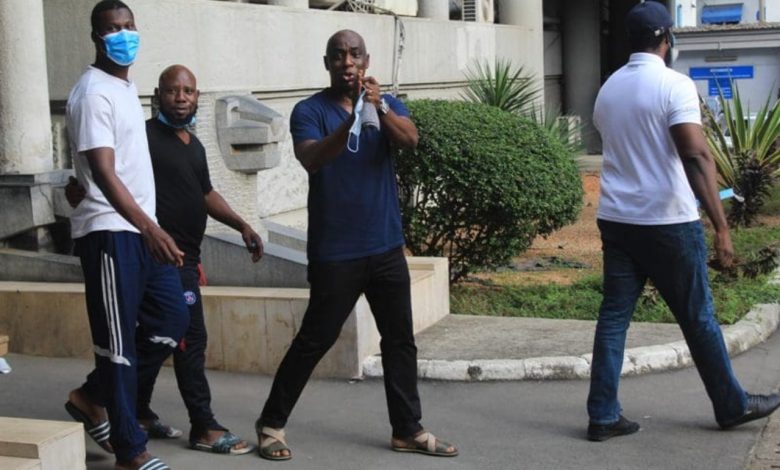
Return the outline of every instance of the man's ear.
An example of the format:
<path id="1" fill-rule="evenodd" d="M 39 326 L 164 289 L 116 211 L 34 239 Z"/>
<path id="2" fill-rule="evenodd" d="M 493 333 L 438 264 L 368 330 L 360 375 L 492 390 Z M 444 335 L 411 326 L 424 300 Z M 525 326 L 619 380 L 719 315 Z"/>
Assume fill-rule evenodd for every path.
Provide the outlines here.
<path id="1" fill-rule="evenodd" d="M 326 54 L 324 57 L 323 55 L 323 61 L 325 69 L 328 71 L 331 69 L 329 69 L 328 58 Z"/>
<path id="2" fill-rule="evenodd" d="M 98 49 L 102 51 L 105 49 L 105 45 L 100 36 L 94 31 L 92 31 L 91 34 L 91 39 Z"/>
<path id="3" fill-rule="evenodd" d="M 364 70 L 369 68 L 370 62 L 370 54 L 366 54 L 364 64 Z"/>

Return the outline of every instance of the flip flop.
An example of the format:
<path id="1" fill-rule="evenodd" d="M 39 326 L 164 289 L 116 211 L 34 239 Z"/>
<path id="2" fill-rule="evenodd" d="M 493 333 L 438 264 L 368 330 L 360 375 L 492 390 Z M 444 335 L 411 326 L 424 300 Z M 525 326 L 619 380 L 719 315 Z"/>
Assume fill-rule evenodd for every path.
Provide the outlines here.
<path id="1" fill-rule="evenodd" d="M 163 424 L 160 420 L 156 419 L 149 424 L 144 424 L 139 421 L 139 425 L 147 434 L 149 438 L 156 439 L 174 439 L 182 436 L 184 432 L 169 425 Z"/>
<path id="2" fill-rule="evenodd" d="M 230 432 L 226 432 L 213 443 L 211 444 L 203 443 L 205 442 L 190 440 L 190 449 L 220 454 L 241 455 L 255 451 L 255 447 L 253 444 L 247 443 L 246 447 L 237 449 L 234 446 L 242 442 L 242 439 Z"/>
<path id="3" fill-rule="evenodd" d="M 393 450 L 400 452 L 408 452 L 419 453 L 427 455 L 445 457 L 453 457 L 458 455 L 458 450 L 452 445 L 444 441 L 438 439 L 428 431 L 424 431 L 416 436 L 412 436 L 402 439 L 394 439 L 391 444 Z M 446 451 L 449 447 L 453 447 L 454 451 L 450 452 Z M 403 445 L 396 445 L 396 441 L 401 441 Z"/>
<path id="4" fill-rule="evenodd" d="M 170 467 L 168 466 L 157 457 L 153 457 L 142 465 L 138 470 L 170 470 Z"/>
<path id="5" fill-rule="evenodd" d="M 97 423 L 93 423 L 86 414 L 85 414 L 71 402 L 67 401 L 65 405 L 65 408 L 68 413 L 74 420 L 83 424 L 86 432 L 102 449 L 109 453 L 114 453 L 111 445 L 109 441 L 110 433 L 110 424 L 108 420 Z"/>
<path id="6" fill-rule="evenodd" d="M 157 457 L 152 457 L 142 464 L 137 470 L 170 470 L 170 467 Z M 131 468 L 128 463 L 123 463 L 117 462 L 116 468 Z"/>
<path id="7" fill-rule="evenodd" d="M 286 442 L 284 430 L 279 430 L 268 427 L 262 427 L 261 431 L 258 433 L 260 443 L 259 452 L 259 456 L 265 459 L 276 461 L 290 460 L 292 456 L 291 452 Z M 279 452 L 287 449 L 289 455 L 273 455 L 274 452 Z"/>

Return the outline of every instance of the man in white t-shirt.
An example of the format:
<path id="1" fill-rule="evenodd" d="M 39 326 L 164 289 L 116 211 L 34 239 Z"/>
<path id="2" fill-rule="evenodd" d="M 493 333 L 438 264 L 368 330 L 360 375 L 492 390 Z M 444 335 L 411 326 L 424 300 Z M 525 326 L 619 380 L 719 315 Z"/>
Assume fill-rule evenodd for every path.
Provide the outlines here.
<path id="1" fill-rule="evenodd" d="M 602 136 L 604 160 L 601 176 L 601 195 L 597 217 L 603 245 L 604 269 L 603 296 L 595 336 L 588 403 L 589 423 L 587 436 L 590 441 L 600 441 L 638 431 L 640 425 L 623 417 L 617 395 L 627 330 L 638 298 L 646 281 L 651 280 L 677 319 L 712 403 L 718 424 L 725 429 L 769 415 L 780 405 L 780 393 L 767 396 L 746 394 L 734 376 L 719 325 L 714 317 L 712 299 L 708 284 L 706 246 L 696 200 L 700 201 L 715 230 L 714 247 L 719 265 L 726 267 L 732 265 L 733 249 L 724 212 L 718 197 L 715 166 L 702 130 L 698 94 L 691 79 L 668 68 L 664 60 L 671 56 L 674 38 L 670 30 L 673 22 L 665 6 L 657 2 L 649 1 L 637 5 L 629 12 L 626 21 L 632 53 L 628 63 L 610 77 L 599 92 L 594 109 L 594 123 Z"/>
<path id="2" fill-rule="evenodd" d="M 152 470 L 168 469 L 166 465 L 146 451 L 147 437 L 136 421 L 137 366 L 136 325 L 145 337 L 137 340 L 149 342 L 143 361 L 161 364 L 174 350 L 187 328 L 189 316 L 176 266 L 181 266 L 183 254 L 170 236 L 158 226 L 155 217 L 155 185 L 147 140 L 144 116 L 135 85 L 128 79 L 129 68 L 135 59 L 139 41 L 132 11 L 120 0 L 103 0 L 94 7 L 91 15 L 92 37 L 96 50 L 96 60 L 81 77 L 70 93 L 67 105 L 67 122 L 76 173 L 86 192 L 84 200 L 74 211 L 71 219 L 72 235 L 84 274 L 86 299 L 96 366 L 82 386 L 70 392 L 66 408 L 73 418 L 83 423 L 87 432 L 102 448 L 116 454 L 117 468 Z"/>

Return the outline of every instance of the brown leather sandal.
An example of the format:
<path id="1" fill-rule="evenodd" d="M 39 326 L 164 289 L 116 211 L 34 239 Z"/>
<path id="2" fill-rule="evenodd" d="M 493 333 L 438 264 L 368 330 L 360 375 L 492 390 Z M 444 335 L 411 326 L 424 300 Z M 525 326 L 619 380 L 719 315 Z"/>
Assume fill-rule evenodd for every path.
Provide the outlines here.
<path id="1" fill-rule="evenodd" d="M 423 431 L 416 435 L 405 438 L 393 438 L 391 443 L 393 451 L 404 452 L 411 452 L 434 456 L 449 457 L 457 456 L 459 452 L 456 447 L 449 443 L 438 439 L 431 432 Z M 450 447 L 454 449 L 453 451 L 447 451 Z"/>

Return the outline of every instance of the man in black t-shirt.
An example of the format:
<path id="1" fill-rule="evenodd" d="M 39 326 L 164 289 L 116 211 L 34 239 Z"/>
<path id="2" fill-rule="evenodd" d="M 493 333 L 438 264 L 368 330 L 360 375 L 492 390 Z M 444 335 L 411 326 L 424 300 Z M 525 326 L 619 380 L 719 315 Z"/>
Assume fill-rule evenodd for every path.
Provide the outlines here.
<path id="1" fill-rule="evenodd" d="M 146 130 L 154 172 L 156 195 L 156 215 L 161 227 L 172 236 L 178 246 L 184 253 L 184 264 L 179 269 L 185 300 L 190 312 L 190 324 L 184 339 L 174 353 L 174 368 L 180 392 L 187 408 L 191 424 L 189 440 L 192 449 L 224 454 L 244 454 L 252 451 L 254 446 L 234 435 L 216 421 L 210 406 L 211 399 L 209 385 L 205 375 L 205 352 L 207 341 L 199 284 L 200 247 L 205 231 L 208 215 L 240 232 L 254 263 L 262 257 L 263 245 L 260 237 L 227 203 L 211 185 L 205 150 L 198 138 L 186 129 L 194 123 L 199 93 L 194 75 L 184 66 L 174 65 L 165 69 L 160 76 L 155 95 L 160 111 L 156 117 L 147 121 Z M 144 343 L 137 344 L 139 365 L 137 415 L 138 421 L 151 437 L 166 438 L 180 437 L 182 432 L 162 423 L 149 406 L 159 367 L 139 367 L 145 362 Z M 73 206 L 80 201 L 75 186 L 69 185 L 66 192 Z"/>

